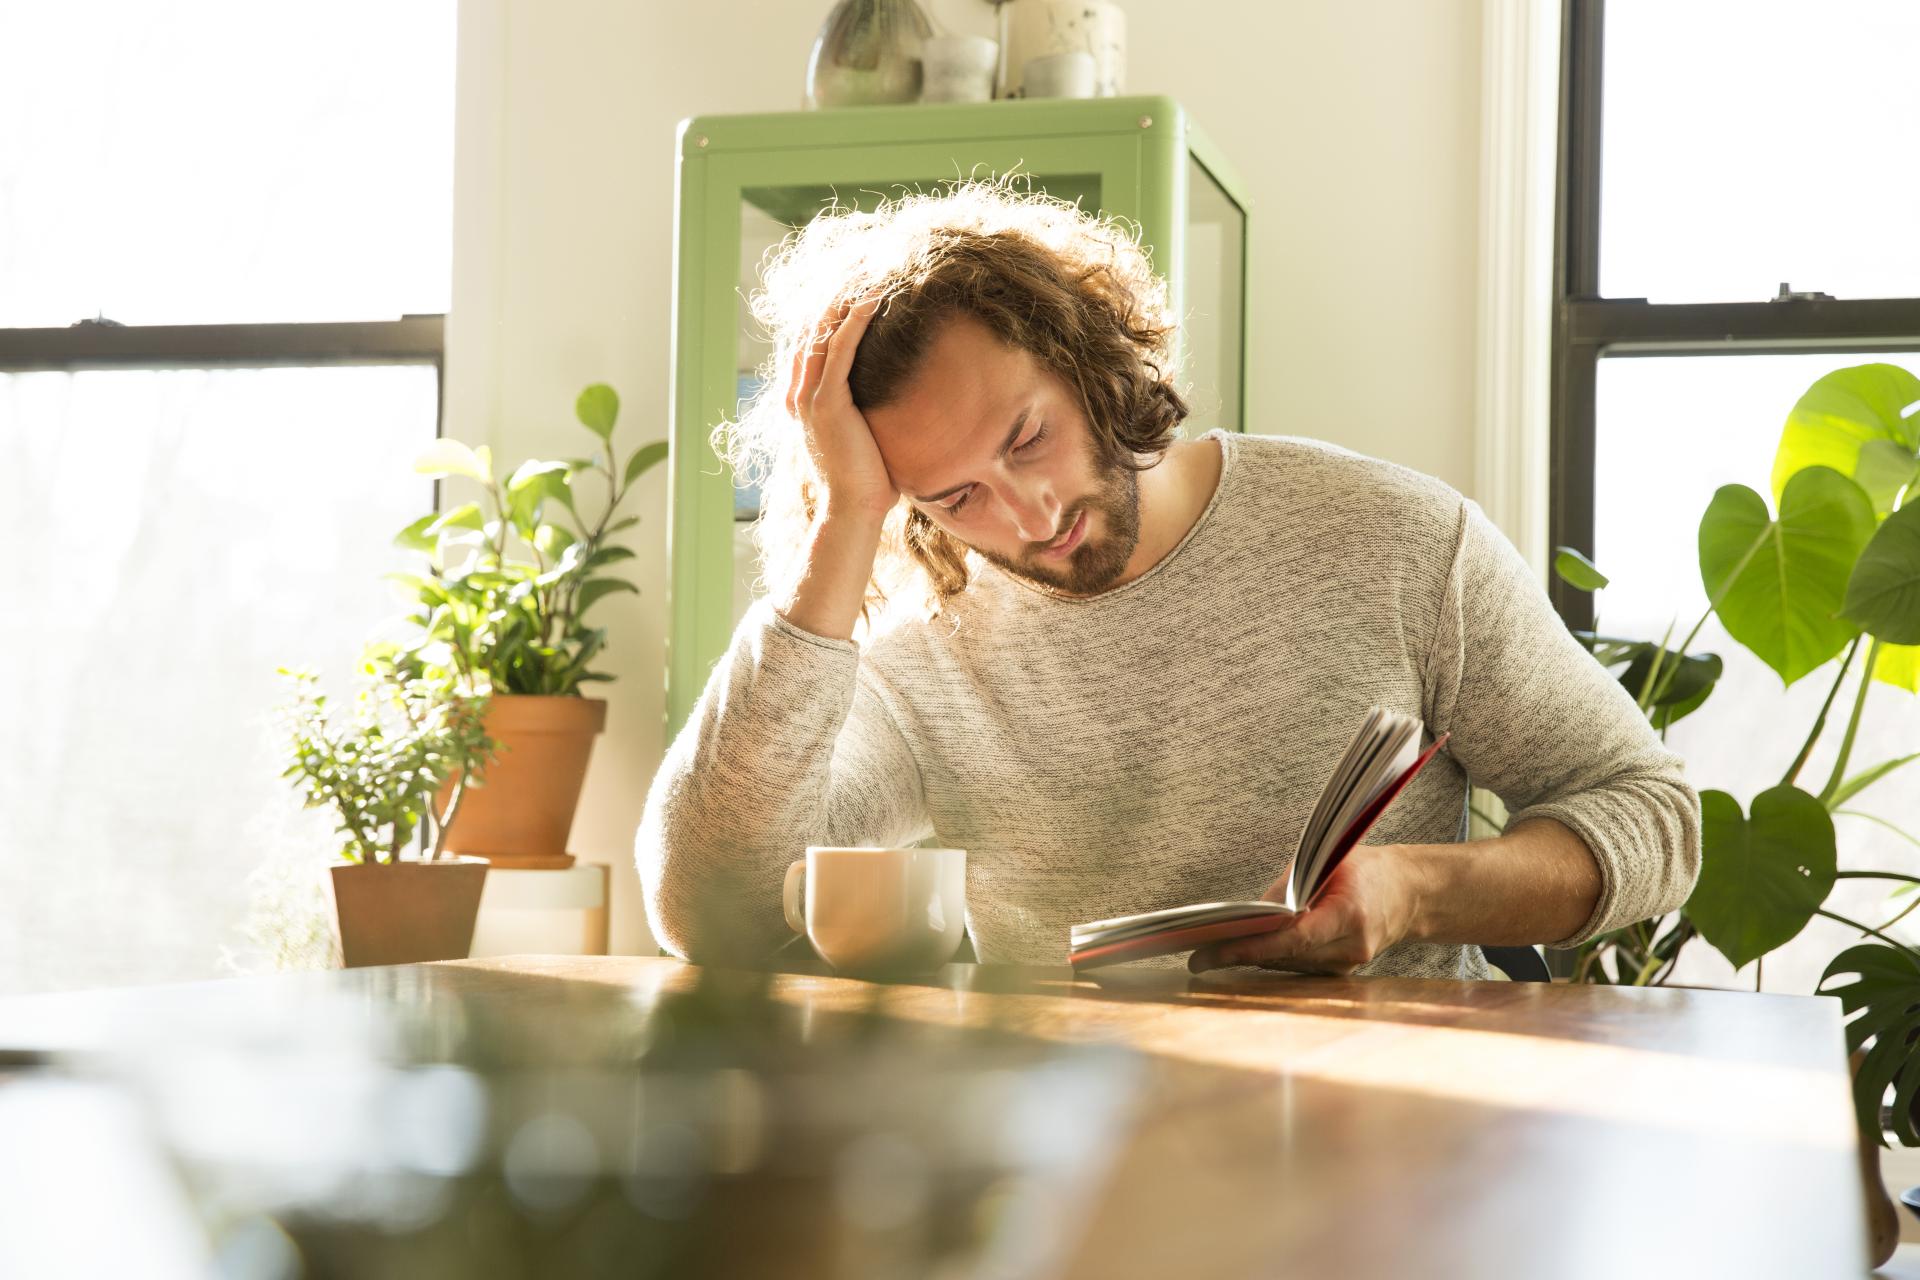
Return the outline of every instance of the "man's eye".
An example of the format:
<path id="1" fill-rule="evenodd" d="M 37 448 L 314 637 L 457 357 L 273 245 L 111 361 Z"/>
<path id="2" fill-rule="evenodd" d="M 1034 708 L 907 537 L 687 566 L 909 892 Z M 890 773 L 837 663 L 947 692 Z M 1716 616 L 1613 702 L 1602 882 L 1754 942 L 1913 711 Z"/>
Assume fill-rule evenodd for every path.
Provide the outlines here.
<path id="1" fill-rule="evenodd" d="M 1048 436 L 1048 428 L 1043 424 L 1030 439 L 1015 447 L 1014 452 L 1018 453 L 1027 451 L 1041 443 Z"/>
<path id="2" fill-rule="evenodd" d="M 970 498 L 973 489 L 969 487 L 958 495 L 949 503 L 942 504 L 942 509 L 950 514 L 959 512 L 966 504 Z"/>

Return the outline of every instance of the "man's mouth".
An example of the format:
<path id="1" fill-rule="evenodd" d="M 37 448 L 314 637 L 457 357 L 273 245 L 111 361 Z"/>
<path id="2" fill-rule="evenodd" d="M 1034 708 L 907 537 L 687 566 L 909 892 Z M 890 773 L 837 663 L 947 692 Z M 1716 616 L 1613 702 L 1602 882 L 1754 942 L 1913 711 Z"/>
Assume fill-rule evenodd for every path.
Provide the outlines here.
<path id="1" fill-rule="evenodd" d="M 1087 511 L 1083 508 L 1069 529 L 1057 539 L 1045 545 L 1038 554 L 1048 558 L 1062 558 L 1069 554 L 1077 547 L 1084 537 L 1087 519 Z"/>

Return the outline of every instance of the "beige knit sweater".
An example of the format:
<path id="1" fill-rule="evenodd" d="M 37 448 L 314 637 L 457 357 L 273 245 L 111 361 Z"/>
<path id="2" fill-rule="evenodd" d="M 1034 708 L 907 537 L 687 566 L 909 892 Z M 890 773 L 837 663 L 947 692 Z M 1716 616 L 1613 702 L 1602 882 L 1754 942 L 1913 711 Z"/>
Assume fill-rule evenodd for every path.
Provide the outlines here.
<path id="1" fill-rule="evenodd" d="M 650 924 L 666 949 L 693 959 L 715 954 L 715 927 L 768 952 L 789 938 L 778 901 L 784 868 L 810 844 L 899 844 L 929 837 L 967 851 L 968 925 L 981 961 L 1063 964 L 1071 924 L 1176 905 L 1258 897 L 1287 870 L 1304 821 L 1349 738 L 1373 704 L 1415 715 L 1450 745 L 1386 812 L 1367 842 L 1415 844 L 1461 840 L 1468 780 L 1499 795 L 1515 818 L 1549 815 L 1581 835 L 1596 857 L 1604 885 L 1596 912 L 1566 944 L 1679 906 L 1698 876 L 1699 800 L 1628 696 L 1569 635 L 1521 558 L 1475 505 L 1437 480 L 1315 441 L 1218 434 L 1225 460 L 1215 495 L 1183 542 L 1145 575 L 1093 598 L 1060 599 L 989 566 L 934 619 L 900 625 L 862 647 L 801 632 L 761 603 L 748 613 L 652 785 L 636 847 Z M 1364 972 L 1447 977 L 1486 976 L 1478 948 L 1406 943 L 1384 952 Z"/>

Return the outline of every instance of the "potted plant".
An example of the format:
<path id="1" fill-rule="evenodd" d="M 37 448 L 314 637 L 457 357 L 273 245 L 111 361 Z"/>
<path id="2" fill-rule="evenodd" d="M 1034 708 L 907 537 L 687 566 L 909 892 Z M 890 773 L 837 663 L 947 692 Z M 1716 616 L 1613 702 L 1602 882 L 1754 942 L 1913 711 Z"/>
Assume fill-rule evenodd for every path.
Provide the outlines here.
<path id="1" fill-rule="evenodd" d="M 1920 399 L 1920 379 L 1894 365 L 1870 364 L 1835 371 L 1815 381 L 1790 413 L 1772 469 L 1777 515 L 1762 495 L 1736 484 L 1718 490 L 1699 523 L 1698 555 L 1709 607 L 1676 648 L 1667 648 L 1672 632 L 1658 643 L 1587 633 L 1580 638 L 1618 676 L 1661 732 L 1706 703 L 1722 672 L 1718 656 L 1686 652 L 1709 616 L 1717 615 L 1727 632 L 1790 684 L 1840 658 L 1831 687 L 1804 738 L 1781 746 L 1781 781 L 1744 805 L 1723 791 L 1703 791 L 1703 867 L 1700 881 L 1682 912 L 1662 924 L 1641 926 L 1597 939 L 1577 952 L 1577 980 L 1648 984 L 1663 981 L 1686 942 L 1701 936 L 1739 969 L 1794 938 L 1816 914 L 1839 920 L 1886 946 L 1900 946 L 1879 927 L 1841 918 L 1824 904 L 1834 884 L 1841 879 L 1880 879 L 1906 886 L 1916 878 L 1887 870 L 1837 870 L 1836 814 L 1885 821 L 1851 807 L 1862 792 L 1920 758 L 1914 754 L 1858 767 L 1852 756 L 1865 702 L 1883 684 L 1914 692 L 1920 683 L 1920 501 L 1907 500 L 1920 470 L 1920 412 L 1901 412 Z M 1831 721 L 1840 689 L 1856 670 L 1861 673 L 1836 758 L 1823 784 L 1801 786 L 1801 771 Z M 1583 590 L 1600 590 L 1608 580 L 1579 554 L 1561 547 L 1554 565 L 1560 577 Z M 1825 982 L 1848 970 L 1830 968 Z"/>
<path id="2" fill-rule="evenodd" d="M 338 819 L 342 860 L 330 872 L 344 963 L 350 967 L 466 957 L 469 950 L 487 865 L 483 859 L 447 855 L 446 831 L 492 747 L 481 725 L 485 702 L 457 693 L 443 674 L 374 651 L 364 667 L 371 680 L 358 691 L 347 715 L 338 715 L 310 670 L 282 671 L 294 684 L 294 698 L 280 710 L 290 762 L 282 776 L 294 780 L 308 807 L 330 807 Z M 423 859 L 403 856 L 424 822 L 438 829 L 438 836 Z M 445 783 L 450 785 L 446 805 L 436 811 L 432 802 Z"/>
<path id="3" fill-rule="evenodd" d="M 1658 642 L 1583 632 L 1580 640 L 1619 678 L 1660 732 L 1705 705 L 1723 671 L 1718 655 L 1687 652 L 1709 616 L 1790 684 L 1840 658 L 1832 684 L 1805 737 L 1780 744 L 1781 780 L 1744 804 L 1725 791 L 1702 791 L 1702 872 L 1681 912 L 1602 936 L 1577 950 L 1573 980 L 1644 985 L 1664 983 L 1689 940 L 1702 937 L 1739 970 L 1790 941 L 1817 915 L 1853 927 L 1864 941 L 1842 951 L 1827 965 L 1818 989 L 1842 999 L 1869 1187 L 1877 1186 L 1877 1151 L 1890 1131 L 1904 1146 L 1920 1144 L 1920 951 L 1887 932 L 1920 898 L 1878 925 L 1847 918 L 1826 904 L 1840 880 L 1884 880 L 1910 892 L 1920 879 L 1903 871 L 1838 868 L 1836 815 L 1894 825 L 1856 807 L 1859 794 L 1919 759 L 1918 753 L 1859 766 L 1853 756 L 1865 702 L 1880 685 L 1920 691 L 1920 416 L 1920 378 L 1896 366 L 1875 363 L 1837 370 L 1815 381 L 1787 419 L 1771 473 L 1776 506 L 1744 485 L 1719 488 L 1700 521 L 1697 553 L 1708 609 L 1674 649 L 1671 630 Z M 1835 759 L 1823 783 L 1802 779 L 1802 770 L 1829 723 L 1841 688 L 1855 670 L 1860 676 Z M 1581 590 L 1600 591 L 1608 579 L 1576 551 L 1560 547 L 1553 566 L 1561 578 Z M 1883 1262 L 1898 1228 L 1876 1195 L 1875 1245 Z"/>
<path id="4" fill-rule="evenodd" d="M 587 613 L 606 596 L 638 589 L 609 570 L 635 553 L 613 541 L 639 517 L 614 518 L 637 480 L 668 455 L 665 441 L 646 444 L 620 462 L 611 440 L 620 405 L 612 387 L 594 383 L 578 396 L 575 415 L 601 446 L 589 458 L 523 462 L 502 479 L 486 449 L 443 438 L 415 464 L 422 474 L 467 481 L 478 487 L 477 499 L 415 520 L 399 533 L 395 542 L 422 559 L 417 572 L 392 575 L 418 599 L 410 636 L 397 650 L 449 668 L 462 695 L 489 699 L 485 730 L 499 747 L 485 779 L 461 807 L 445 838 L 449 851 L 483 855 L 496 867 L 563 868 L 573 863 L 566 847 L 594 739 L 606 725 L 606 702 L 582 696 L 584 685 L 612 678 L 589 667 L 604 646 L 606 631 L 590 624 Z M 583 515 L 585 490 L 603 485 L 605 497 L 596 517 Z"/>

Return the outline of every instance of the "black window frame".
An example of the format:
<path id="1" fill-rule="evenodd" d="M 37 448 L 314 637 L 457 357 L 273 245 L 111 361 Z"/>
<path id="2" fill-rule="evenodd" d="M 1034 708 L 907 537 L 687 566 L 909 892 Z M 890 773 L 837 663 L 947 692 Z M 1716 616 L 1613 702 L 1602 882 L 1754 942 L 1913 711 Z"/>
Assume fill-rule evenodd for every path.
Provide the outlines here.
<path id="1" fill-rule="evenodd" d="M 191 325 L 132 325 L 82 321 L 66 327 L 0 327 L 0 373 L 67 372 L 100 369 L 177 369 L 429 365 L 434 369 L 436 395 L 434 437 L 445 435 L 445 315 L 408 314 L 394 320 L 335 322 L 281 322 Z M 433 510 L 442 509 L 442 481 L 433 480 Z"/>
<path id="2" fill-rule="evenodd" d="M 0 372 L 63 371 L 104 368 L 312 367 L 391 364 L 432 364 L 438 384 L 444 381 L 444 314 L 420 314 L 382 321 L 169 325 L 129 325 L 84 321 L 58 328 L 0 328 Z"/>
<path id="3" fill-rule="evenodd" d="M 1606 0 L 1562 0 L 1549 426 L 1549 546 L 1572 546 L 1605 562 L 1606 549 L 1594 547 L 1594 472 L 1597 370 L 1601 358 L 1806 353 L 1837 349 L 1853 352 L 1920 351 L 1920 298 L 1856 299 L 1797 297 L 1752 302 L 1672 304 L 1602 297 L 1599 288 L 1602 81 Z M 1594 598 L 1554 577 L 1549 585 L 1552 601 L 1570 628 L 1591 629 Z M 1819 281 L 1792 282 L 1795 291 L 1818 291 Z"/>

